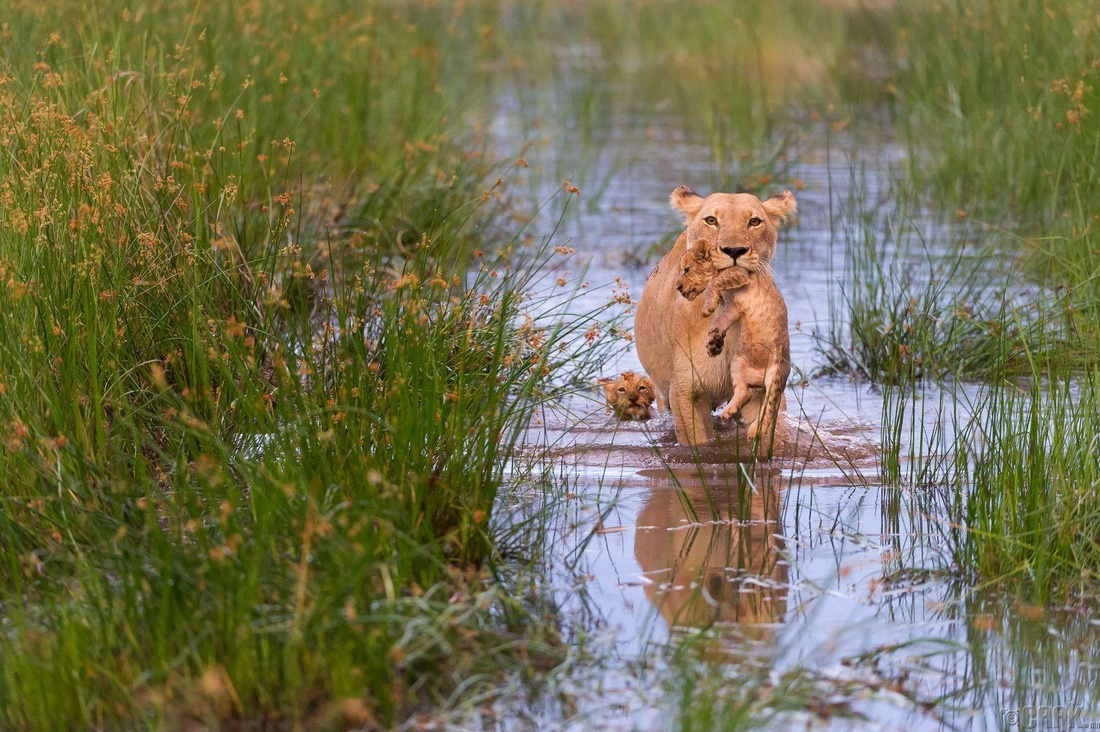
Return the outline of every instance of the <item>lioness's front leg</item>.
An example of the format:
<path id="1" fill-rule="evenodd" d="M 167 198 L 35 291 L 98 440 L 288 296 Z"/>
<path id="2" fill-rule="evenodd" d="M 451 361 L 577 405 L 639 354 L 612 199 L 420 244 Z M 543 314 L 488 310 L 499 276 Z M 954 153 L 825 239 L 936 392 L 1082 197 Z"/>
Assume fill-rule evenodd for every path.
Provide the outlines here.
<path id="1" fill-rule="evenodd" d="M 706 444 L 714 439 L 714 428 L 710 400 L 704 385 L 689 357 L 685 356 L 684 360 L 675 364 L 669 394 L 669 406 L 672 413 L 678 443 L 688 445 Z"/>

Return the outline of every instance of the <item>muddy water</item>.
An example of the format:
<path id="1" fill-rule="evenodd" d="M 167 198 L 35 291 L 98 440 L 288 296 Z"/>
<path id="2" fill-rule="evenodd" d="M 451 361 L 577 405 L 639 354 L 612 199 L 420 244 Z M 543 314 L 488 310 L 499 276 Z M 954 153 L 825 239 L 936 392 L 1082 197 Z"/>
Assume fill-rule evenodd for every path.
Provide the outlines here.
<path id="1" fill-rule="evenodd" d="M 543 548 L 569 628 L 593 660 L 571 666 L 559 682 L 565 706 L 513 707 L 502 701 L 503 727 L 665 729 L 685 723 L 685 710 L 668 682 L 682 671 L 664 652 L 705 629 L 708 670 L 737 684 L 749 668 L 768 668 L 771 683 L 789 673 L 805 676 L 819 700 L 772 723 L 778 730 L 794 725 L 819 729 L 1001 729 L 1043 714 L 1072 714 L 1100 725 L 1096 692 L 1100 669 L 1091 650 L 1100 621 L 1095 614 L 1034 610 L 954 581 L 931 488 L 888 488 L 879 477 L 882 394 L 870 384 L 810 377 L 824 362 L 814 334 L 828 331 L 831 306 L 844 291 L 845 224 L 838 220 L 853 194 L 875 199 L 898 151 L 883 146 L 854 160 L 839 147 L 802 150 L 792 172 L 806 187 L 797 192 L 801 221 L 781 234 L 774 270 L 791 316 L 794 377 L 806 379 L 788 390 L 788 415 L 798 423 L 797 440 L 769 465 L 752 469 L 740 460 L 736 432 L 720 432 L 720 443 L 695 452 L 676 445 L 667 412 L 646 423 L 618 423 L 606 414 L 595 390 L 546 410 L 528 435 L 531 445 L 549 449 L 554 474 L 565 495 L 549 499 L 540 487 L 501 500 L 504 513 L 551 505 L 550 530 Z M 656 126 L 616 131 L 587 163 L 586 178 L 600 181 L 598 194 L 574 203 L 560 225 L 555 211 L 544 214 L 536 226 L 579 252 L 555 272 L 589 282 L 573 309 L 595 311 L 609 298 L 615 277 L 623 277 L 636 298 L 678 225 L 666 202 L 669 191 L 684 182 L 706 194 L 713 171 L 708 152 Z M 950 395 L 930 388 L 917 403 L 912 426 L 947 430 L 966 413 L 943 405 L 965 403 L 977 387 L 953 385 Z M 544 175 L 532 177 L 523 196 L 546 199 L 559 187 L 562 138 L 542 147 Z M 508 109 L 492 125 L 499 145 L 523 137 Z M 640 367 L 632 348 L 605 366 L 606 375 Z M 848 187 L 853 166 L 870 171 L 857 192 Z"/>

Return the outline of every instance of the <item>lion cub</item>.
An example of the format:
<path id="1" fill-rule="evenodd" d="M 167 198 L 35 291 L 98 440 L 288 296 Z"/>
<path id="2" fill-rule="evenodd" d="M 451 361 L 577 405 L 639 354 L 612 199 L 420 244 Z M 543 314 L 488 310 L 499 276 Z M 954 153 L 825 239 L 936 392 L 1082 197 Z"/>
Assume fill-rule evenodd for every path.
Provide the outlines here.
<path id="1" fill-rule="evenodd" d="M 735 262 L 746 253 L 737 251 L 734 266 L 717 270 L 709 247 L 698 247 L 685 252 L 680 262 L 681 272 L 677 288 L 690 301 L 702 294 L 704 298 L 701 313 L 705 318 L 718 311 L 708 335 L 707 349 L 711 357 L 720 354 L 724 347 L 725 332 L 736 322 L 740 322 L 740 346 L 730 365 L 733 394 L 721 415 L 723 419 L 740 418 L 740 410 L 750 401 L 752 387 L 765 389 L 764 403 L 759 419 L 748 429 L 750 440 L 762 436 L 761 453 L 770 456 L 777 422 L 780 399 L 790 373 L 790 344 L 787 309 L 766 262 L 756 261 L 757 268 L 752 270 Z"/>
<path id="2" fill-rule="evenodd" d="M 656 395 L 654 384 L 649 378 L 631 371 L 625 371 L 616 379 L 605 378 L 598 380 L 605 392 L 608 413 L 613 412 L 620 421 L 646 421 L 653 416 L 652 404 Z"/>

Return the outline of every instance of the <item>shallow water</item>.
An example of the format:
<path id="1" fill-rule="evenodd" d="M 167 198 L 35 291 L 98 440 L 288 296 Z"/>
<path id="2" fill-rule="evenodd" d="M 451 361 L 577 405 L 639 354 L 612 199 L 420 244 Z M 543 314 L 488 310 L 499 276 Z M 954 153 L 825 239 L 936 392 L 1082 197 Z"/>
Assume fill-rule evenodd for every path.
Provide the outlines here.
<path id="1" fill-rule="evenodd" d="M 798 224 L 781 232 L 774 271 L 791 316 L 793 373 L 808 379 L 787 389 L 788 415 L 798 423 L 797 441 L 763 469 L 738 461 L 735 431 L 720 432 L 720 444 L 695 452 L 676 445 L 667 412 L 646 423 L 619 423 L 605 413 L 596 389 L 540 414 L 527 437 L 532 448 L 546 449 L 557 481 L 567 494 L 552 500 L 536 487 L 501 499 L 498 515 L 550 510 L 550 529 L 544 548 L 566 622 L 594 659 L 572 666 L 560 681 L 565 707 L 498 702 L 501 727 L 664 729 L 684 722 L 667 679 L 678 672 L 660 652 L 706 628 L 708 669 L 736 680 L 746 667 L 764 665 L 776 677 L 798 669 L 825 690 L 816 710 L 790 713 L 775 724 L 826 729 L 1001 729 L 1033 719 L 1078 711 L 1077 724 L 1100 723 L 1096 690 L 1100 669 L 1089 653 L 1100 621 L 1091 611 L 1037 611 L 953 580 L 932 487 L 887 488 L 879 476 L 882 392 L 870 385 L 841 378 L 808 378 L 825 362 L 813 334 L 829 330 L 830 306 L 842 294 L 847 225 L 839 220 L 852 203 L 873 207 L 899 151 L 883 144 L 855 158 L 840 149 L 803 151 L 791 171 L 801 182 Z M 636 298 L 677 227 L 666 197 L 681 182 L 705 192 L 712 165 L 706 148 L 660 132 L 659 119 L 647 129 L 616 129 L 585 174 L 603 182 L 601 195 L 575 202 L 554 237 L 578 252 L 554 274 L 581 276 L 590 284 L 571 306 L 578 312 L 600 309 L 620 276 Z M 938 429 L 948 436 L 978 387 L 961 384 L 922 393 L 902 443 Z M 499 147 L 522 138 L 523 132 L 507 107 L 491 125 Z M 533 176 L 524 197 L 549 197 L 559 184 L 556 175 Z M 632 348 L 605 367 L 606 376 L 640 367 Z M 540 234 L 555 229 L 557 214 L 548 211 L 535 222 Z M 939 222 L 925 223 L 934 246 Z"/>

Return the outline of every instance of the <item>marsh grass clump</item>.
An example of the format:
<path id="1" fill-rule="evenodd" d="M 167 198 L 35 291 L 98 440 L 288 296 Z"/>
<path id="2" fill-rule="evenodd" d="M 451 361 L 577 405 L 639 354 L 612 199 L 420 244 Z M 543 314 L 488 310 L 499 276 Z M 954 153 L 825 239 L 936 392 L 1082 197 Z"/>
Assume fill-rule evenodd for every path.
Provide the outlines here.
<path id="1" fill-rule="evenodd" d="M 1089 528 L 1098 520 L 1091 496 L 1094 430 L 1087 416 L 1095 406 L 1095 368 L 1100 350 L 1098 268 L 1094 203 L 1100 190 L 1096 164 L 1097 57 L 1100 43 L 1094 6 L 1075 0 L 1035 3 L 990 1 L 973 3 L 902 3 L 866 16 L 862 35 L 878 62 L 873 68 L 852 63 L 842 75 L 864 91 L 877 89 L 904 132 L 910 155 L 905 171 L 919 196 L 954 216 L 961 230 L 982 231 L 983 246 L 973 262 L 963 257 L 965 242 L 948 242 L 926 266 L 879 265 L 872 249 L 858 246 L 860 262 L 844 264 L 855 284 L 845 291 L 841 311 L 851 312 L 851 330 L 832 336 L 831 363 L 836 370 L 858 373 L 888 384 L 923 378 L 985 380 L 979 400 L 965 404 L 953 435 L 934 441 L 940 457 L 920 454 L 932 444 L 921 437 L 910 447 L 908 483 L 934 489 L 949 517 L 951 560 L 965 576 L 1003 585 L 1032 601 L 1079 599 L 1094 592 L 1098 558 Z M 916 418 L 915 393 L 891 391 L 883 435 L 900 450 L 902 424 Z M 887 454 L 886 469 L 894 479 L 907 480 L 896 455 Z"/>
<path id="2" fill-rule="evenodd" d="M 845 374 L 892 386 L 928 379 L 995 379 L 1008 374 L 1030 373 L 1032 363 L 1065 352 L 1081 342 L 1065 319 L 1073 309 L 1067 297 L 1055 294 L 1047 304 L 1036 301 L 1041 289 L 1020 282 L 1014 270 L 1015 258 L 1001 254 L 1006 232 L 968 226 L 961 222 L 932 223 L 919 211 L 917 191 L 892 184 L 876 204 L 865 201 L 871 193 L 867 182 L 853 174 L 846 210 L 833 212 L 832 237 L 843 242 L 843 259 L 837 285 L 830 298 L 830 330 L 816 335 L 823 362 L 819 375 Z"/>
<path id="3" fill-rule="evenodd" d="M 1095 274 L 1099 265 L 1094 203 L 1100 194 L 1100 178 L 1095 161 L 1099 131 L 1100 86 L 1096 85 L 1100 39 L 1093 4 L 1077 0 L 1038 3 L 986 1 L 975 3 L 898 3 L 875 22 L 874 45 L 890 69 L 871 85 L 889 89 L 911 152 L 908 172 L 919 187 L 932 193 L 944 207 L 1019 233 L 1002 241 L 1001 255 L 1013 257 L 1022 276 L 1072 300 L 1052 325 L 1068 322 L 1071 337 L 1060 349 L 1060 360 L 1088 369 L 1099 353 L 1100 292 Z"/>
<path id="4" fill-rule="evenodd" d="M 512 253 L 477 257 L 472 230 L 494 203 L 490 168 L 443 119 L 403 105 L 434 106 L 455 89 L 445 84 L 447 28 L 385 20 L 343 23 L 330 5 L 289 7 L 287 37 L 277 36 L 257 5 L 198 9 L 167 1 L 124 12 L 116 25 L 61 3 L 16 3 L 4 20 L 0 75 L 0 410 L 0 601 L 7 630 L 0 642 L 0 719 L 6 729 L 272 724 L 389 725 L 428 705 L 456 704 L 506 674 L 535 674 L 560 660 L 553 605 L 532 594 L 514 599 L 500 579 L 523 569 L 502 559 L 493 516 L 496 495 L 520 467 L 509 463 L 533 406 L 593 374 L 609 339 L 589 336 L 593 321 L 565 317 L 568 296 L 551 303 L 535 293 L 543 247 L 505 238 L 480 244 Z M 369 59 L 357 107 L 341 97 L 348 79 L 325 80 L 355 47 Z M 286 50 L 324 28 L 315 67 L 292 69 Z M 351 125 L 365 131 L 335 151 L 328 146 Z M 83 19 L 61 33 L 61 17 Z"/>
<path id="5" fill-rule="evenodd" d="M 923 263 L 883 267 L 881 261 L 862 260 L 852 266 L 869 270 L 854 275 L 841 295 L 843 307 L 852 319 L 819 342 L 825 360 L 819 375 L 848 374 L 891 385 L 932 378 L 988 378 L 1007 373 L 1026 373 L 1029 369 L 1028 355 L 1032 352 L 1054 353 L 1061 344 L 1060 335 L 1049 335 L 1044 319 L 1051 316 L 1023 303 L 1013 303 L 1009 292 L 976 277 L 978 273 L 956 270 L 960 257 L 932 255 Z"/>
<path id="6" fill-rule="evenodd" d="M 917 228 L 918 217 L 907 208 L 914 198 L 902 192 L 891 208 L 854 207 L 841 218 L 845 250 L 844 270 L 833 303 L 832 334 L 819 340 L 826 362 L 823 374 L 846 374 L 874 381 L 883 388 L 881 471 L 885 482 L 918 492 L 914 515 L 943 515 L 942 533 L 955 570 L 972 580 L 1014 587 L 1033 602 L 1087 596 L 1098 561 L 1086 528 L 1097 520 L 1095 505 L 1075 487 L 1094 484 L 1088 453 L 1095 433 L 1089 420 L 1094 378 L 1078 369 L 1090 360 L 1091 337 L 1075 311 L 1080 293 L 1042 288 L 1023 280 L 1017 273 L 1027 255 L 1001 257 L 1007 241 L 1020 241 L 1001 228 Z M 977 397 L 962 384 L 984 382 Z M 931 491 L 935 499 L 930 505 L 924 491 Z"/>
<path id="7" fill-rule="evenodd" d="M 943 498 L 951 530 L 952 553 L 959 563 L 984 578 L 1010 579 L 1026 600 L 1042 602 L 1072 602 L 1095 595 L 1100 564 L 1100 545 L 1095 528 L 1100 524 L 1100 505 L 1095 488 L 1100 484 L 1100 465 L 1095 415 L 1100 397 L 1100 376 L 1094 371 L 1077 377 L 1053 379 L 1015 386 L 988 386 L 973 420 L 962 429 L 954 445 L 954 491 Z"/>

